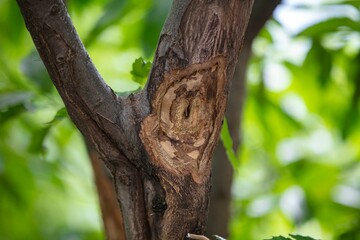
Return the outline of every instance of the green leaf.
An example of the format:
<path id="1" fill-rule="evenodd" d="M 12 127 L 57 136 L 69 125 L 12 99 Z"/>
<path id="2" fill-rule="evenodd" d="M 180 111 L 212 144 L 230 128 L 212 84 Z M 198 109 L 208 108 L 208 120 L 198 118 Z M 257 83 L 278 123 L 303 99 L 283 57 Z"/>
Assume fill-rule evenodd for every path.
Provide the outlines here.
<path id="1" fill-rule="evenodd" d="M 273 237 L 270 239 L 264 239 L 267 240 L 316 240 L 316 239 L 306 236 L 297 235 L 289 234 L 292 237 L 290 238 L 282 236 L 277 236 Z"/>
<path id="2" fill-rule="evenodd" d="M 290 238 L 282 236 L 275 236 L 270 239 L 264 239 L 267 240 L 317 240 L 311 237 L 307 236 L 296 235 L 290 234 L 288 234 L 292 237 Z"/>
<path id="3" fill-rule="evenodd" d="M 224 118 L 220 137 L 226 152 L 227 156 L 230 161 L 232 165 L 235 170 L 238 170 L 239 166 L 239 160 L 233 149 L 233 143 L 228 126 L 228 124 L 226 118 Z"/>
<path id="4" fill-rule="evenodd" d="M 340 27 L 345 27 L 355 31 L 360 31 L 360 23 L 349 18 L 343 17 L 341 18 L 334 18 L 325 20 L 313 25 L 312 25 L 296 35 L 299 36 L 315 37 L 314 38 L 321 36 L 326 33 L 338 31 Z"/>
<path id="5" fill-rule="evenodd" d="M 57 123 L 59 122 L 63 119 L 68 116 L 67 112 L 65 107 L 64 107 L 60 109 L 59 109 L 52 120 L 49 122 L 47 123 L 52 125 Z"/>
<path id="6" fill-rule="evenodd" d="M 356 105 L 351 105 L 345 114 L 344 117 L 341 129 L 342 138 L 345 139 L 352 133 L 352 131 L 354 128 L 358 123 L 359 116 L 359 112 L 357 107 L 357 103 Z"/>
<path id="7" fill-rule="evenodd" d="M 358 0 L 347 0 L 349 1 L 344 1 L 343 4 L 348 4 L 358 8 L 360 8 L 360 1 Z"/>
<path id="8" fill-rule="evenodd" d="M 312 46 L 310 50 L 307 55 L 303 65 L 304 69 L 309 69 L 307 70 L 312 72 L 311 73 L 318 81 L 321 87 L 324 89 L 327 87 L 331 79 L 331 72 L 333 64 L 333 54 L 322 46 L 320 42 L 316 39 L 314 39 L 313 42 Z M 317 64 L 320 63 L 322 64 Z"/>
<path id="9" fill-rule="evenodd" d="M 356 66 L 352 68 L 356 69 L 354 75 L 351 80 L 354 82 L 354 88 L 353 93 L 348 105 L 348 109 L 345 113 L 342 126 L 341 128 L 342 134 L 343 139 L 346 139 L 352 132 L 353 134 L 353 130 L 358 123 L 360 113 L 359 110 L 358 106 L 360 99 L 360 72 Z M 359 63 L 360 54 L 356 60 L 356 63 Z M 349 78 L 351 75 L 353 74 L 349 74 Z"/>
<path id="10" fill-rule="evenodd" d="M 276 237 L 272 237 L 271 239 L 264 239 L 267 240 L 293 240 L 291 239 L 286 237 L 280 236 L 274 236 Z"/>
<path id="11" fill-rule="evenodd" d="M 295 235 L 289 234 L 293 239 L 294 237 L 294 240 L 317 240 L 313 238 L 308 236 Z"/>
<path id="12" fill-rule="evenodd" d="M 132 69 L 131 73 L 133 77 L 133 80 L 143 86 L 144 85 L 146 81 L 148 76 L 151 69 L 151 62 L 147 62 L 141 57 L 137 59 L 136 59 L 132 65 Z"/>
<path id="13" fill-rule="evenodd" d="M 46 149 L 43 143 L 51 127 L 52 126 L 46 126 L 48 127 L 41 128 L 33 132 L 35 133 L 32 136 L 31 142 L 28 148 L 29 152 L 31 153 L 40 154 L 44 154 L 46 151 Z"/>
<path id="14" fill-rule="evenodd" d="M 258 37 L 266 39 L 269 43 L 273 43 L 274 42 L 273 38 L 271 34 L 267 28 L 261 28 L 263 29 L 259 32 Z"/>
<path id="15" fill-rule="evenodd" d="M 327 5 L 342 4 L 346 5 L 345 4 L 351 5 L 358 8 L 359 6 L 360 8 L 360 1 L 358 0 L 344 0 L 342 1 L 338 2 L 340 3 L 335 2 L 335 3 L 330 1 L 328 2 L 329 3 L 325 2 L 321 4 Z"/>
<path id="16" fill-rule="evenodd" d="M 2 112 L 0 110 L 0 127 L 4 126 L 4 123 L 9 120 L 23 113 L 27 110 L 25 106 L 22 104 L 20 105 L 14 106 L 7 109 L 6 111 Z"/>
<path id="17" fill-rule="evenodd" d="M 68 116 L 65 106 L 64 108 L 59 109 L 52 120 L 46 124 L 48 125 L 40 128 L 35 131 L 35 132 L 32 136 L 32 140 L 30 145 L 29 146 L 28 150 L 32 153 L 36 153 L 45 154 L 46 150 L 44 143 L 45 139 L 53 126 L 58 123 L 63 119 Z"/>

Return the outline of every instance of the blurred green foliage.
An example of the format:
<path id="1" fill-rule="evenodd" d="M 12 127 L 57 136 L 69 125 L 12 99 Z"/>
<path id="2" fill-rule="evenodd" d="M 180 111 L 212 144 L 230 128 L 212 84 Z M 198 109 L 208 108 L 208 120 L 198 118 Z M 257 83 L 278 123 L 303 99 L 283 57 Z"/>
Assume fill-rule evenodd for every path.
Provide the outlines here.
<path id="1" fill-rule="evenodd" d="M 290 233 L 296 233 L 318 239 L 360 239 L 360 131 L 359 127 L 360 67 L 360 20 L 359 1 L 289 1 L 276 10 L 274 19 L 269 22 L 255 41 L 253 47 L 253 56 L 248 75 L 248 90 L 243 123 L 243 144 L 241 148 L 240 167 L 234 184 L 233 219 L 231 226 L 232 239 L 263 239 L 276 235 L 286 236 Z"/>
<path id="2" fill-rule="evenodd" d="M 248 74 L 248 91 L 242 128 L 243 142 L 239 157 L 232 151 L 232 161 L 239 166 L 233 188 L 234 197 L 230 239 L 264 239 L 277 235 L 287 236 L 291 233 L 322 239 L 360 240 L 360 153 L 359 108 L 360 86 L 360 1 L 314 1 L 288 0 L 276 12 L 275 19 L 270 21 L 253 44 L 253 55 Z M 0 5 L 0 239 L 103 239 L 101 219 L 91 171 L 81 136 L 66 116 L 63 103 L 53 87 L 27 32 L 15 1 L 3 0 Z M 149 67 L 146 61 L 151 60 L 161 28 L 171 3 L 167 0 L 124 1 L 112 0 L 67 0 L 70 15 L 94 62 L 107 83 L 117 92 L 130 92 L 142 86 Z M 228 134 L 224 133 L 222 139 L 230 148 L 232 144 Z M 301 27 L 295 31 L 288 26 L 289 22 Z M 305 26 L 301 25 L 309 18 L 314 19 Z M 131 80 L 140 74 L 140 81 Z M 317 18 L 325 12 L 329 12 L 325 17 Z M 146 60 L 137 60 L 142 55 Z"/>

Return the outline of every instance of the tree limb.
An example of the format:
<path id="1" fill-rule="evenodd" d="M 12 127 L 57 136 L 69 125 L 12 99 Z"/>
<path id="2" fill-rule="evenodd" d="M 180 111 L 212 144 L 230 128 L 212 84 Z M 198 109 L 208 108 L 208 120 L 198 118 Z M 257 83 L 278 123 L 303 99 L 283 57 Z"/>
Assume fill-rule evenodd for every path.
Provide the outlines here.
<path id="1" fill-rule="evenodd" d="M 121 102 L 106 83 L 103 80 L 97 71 L 80 40 L 68 15 L 65 4 L 62 0 L 49 0 L 45 1 L 29 0 L 18 0 L 17 2 L 25 21 L 26 26 L 32 37 L 35 45 L 52 80 L 62 98 L 70 116 L 76 125 L 85 137 L 86 141 L 91 149 L 96 149 L 100 154 L 96 153 L 97 156 L 109 164 L 110 160 L 118 159 L 118 161 L 125 158 L 118 143 L 122 135 L 122 130 L 116 123 L 118 115 L 121 111 Z M 121 230 L 123 227 L 118 217 L 112 218 L 120 226 L 116 226 L 117 230 Z M 95 175 L 98 173 L 94 167 Z M 108 227 L 106 221 L 104 226 Z"/>
<path id="2" fill-rule="evenodd" d="M 103 222 L 105 230 L 105 234 L 108 240 L 124 240 L 126 239 L 122 214 L 121 210 L 118 204 L 116 195 L 111 177 L 105 170 L 102 163 L 99 158 L 97 151 L 94 150 L 88 147 L 88 151 L 92 166 L 95 181 L 98 193 L 100 206 L 102 214 Z"/>
<path id="3" fill-rule="evenodd" d="M 62 0 L 50 0 L 46 1 L 28 0 L 17 0 L 20 9 L 25 21 L 26 26 L 32 37 L 36 47 L 53 82 L 61 96 L 73 121 L 87 139 L 97 139 L 97 142 L 101 142 L 101 138 L 106 138 L 104 135 L 100 137 L 97 133 L 107 131 L 102 126 L 101 119 L 105 118 L 115 123 L 116 113 L 121 109 L 116 96 L 110 88 L 103 80 L 97 71 L 79 38 L 69 17 L 65 6 Z"/>

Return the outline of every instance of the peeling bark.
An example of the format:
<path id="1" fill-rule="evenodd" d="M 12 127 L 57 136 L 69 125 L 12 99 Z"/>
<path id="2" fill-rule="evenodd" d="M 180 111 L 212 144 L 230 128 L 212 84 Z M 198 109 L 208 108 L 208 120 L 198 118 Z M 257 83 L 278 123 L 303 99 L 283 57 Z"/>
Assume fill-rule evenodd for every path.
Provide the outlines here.
<path id="1" fill-rule="evenodd" d="M 98 74 L 75 31 L 62 0 L 17 0 L 28 29 L 53 82 L 62 98 L 72 119 L 84 136 L 89 147 L 96 150 L 99 158 L 106 164 L 113 176 L 117 197 L 122 209 L 126 239 L 183 239 L 189 233 L 204 234 L 209 197 L 211 168 L 210 160 L 215 144 L 218 139 L 227 99 L 229 84 L 243 40 L 252 5 L 253 0 L 175 0 L 171 11 L 161 34 L 153 65 L 146 88 L 138 93 L 123 97 L 117 97 Z"/>

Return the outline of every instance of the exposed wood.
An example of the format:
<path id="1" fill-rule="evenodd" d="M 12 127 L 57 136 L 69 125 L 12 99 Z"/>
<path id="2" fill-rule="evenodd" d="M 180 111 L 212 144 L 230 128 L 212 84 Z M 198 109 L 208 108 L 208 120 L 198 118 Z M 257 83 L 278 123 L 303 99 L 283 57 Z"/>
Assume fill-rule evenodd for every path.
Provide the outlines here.
<path id="1" fill-rule="evenodd" d="M 179 82 L 185 87 L 193 80 L 185 76 L 193 72 L 198 68 L 202 69 L 204 65 L 210 63 L 216 59 L 223 58 L 226 66 L 225 73 L 226 78 L 221 89 L 213 91 L 226 96 L 228 92 L 229 82 L 233 74 L 236 59 L 238 55 L 244 34 L 245 28 L 251 7 L 252 1 L 174 1 L 172 9 L 160 37 L 159 43 L 147 88 L 148 97 L 155 102 L 171 105 L 164 92 L 165 100 L 158 100 L 159 93 L 156 89 L 167 89 L 171 92 L 181 86 Z M 201 234 L 204 230 L 208 202 L 210 170 L 210 155 L 205 156 L 191 160 L 185 154 L 195 149 L 186 149 L 185 141 L 180 136 L 190 134 L 189 143 L 193 145 L 200 143 L 199 147 L 208 147 L 211 153 L 217 139 L 221 124 L 216 118 L 222 119 L 224 112 L 220 109 L 210 109 L 208 105 L 196 107 L 197 99 L 201 99 L 201 95 L 209 90 L 196 91 L 192 94 L 196 96 L 194 101 L 187 107 L 188 102 L 181 104 L 183 98 L 180 94 L 173 98 L 171 107 L 182 116 L 186 116 L 187 108 L 196 113 L 206 109 L 204 121 L 199 119 L 197 124 L 205 129 L 199 133 L 216 132 L 216 138 L 211 138 L 210 134 L 195 137 L 190 136 L 197 131 L 198 127 L 189 132 L 183 125 L 169 121 L 181 131 L 175 135 L 174 132 L 162 134 L 161 128 L 154 126 L 156 134 L 150 129 L 148 135 L 152 135 L 159 142 L 166 139 L 163 144 L 166 148 L 162 155 L 167 155 L 174 167 L 179 163 L 178 157 L 173 152 L 183 156 L 194 166 L 198 166 L 189 171 L 180 169 L 181 176 L 179 180 L 175 175 L 168 171 L 167 167 L 161 166 L 158 176 L 166 194 L 167 209 L 162 220 L 160 239 L 175 239 L 187 232 Z M 173 87 L 169 89 L 166 80 L 170 75 L 173 80 Z M 161 107 L 153 105 L 152 115 Z M 209 121 L 214 123 L 210 131 L 206 125 Z M 157 162 L 151 154 L 150 161 Z M 214 77 L 218 81 L 222 81 L 222 77 Z M 223 107 L 226 103 L 226 98 L 222 101 Z M 165 148 L 161 146 L 155 152 Z M 187 219 L 183 223 L 179 219 Z M 165 120 L 165 125 L 170 122 Z M 181 138 L 183 142 L 176 140 Z M 205 137 L 204 143 L 201 141 Z"/>
<path id="2" fill-rule="evenodd" d="M 186 235 L 185 228 L 195 233 L 203 231 L 208 203 L 209 183 L 211 164 L 210 165 L 211 155 L 218 138 L 222 119 L 225 111 L 225 90 L 224 86 L 226 82 L 225 71 L 225 59 L 221 56 L 201 64 L 194 64 L 182 70 L 175 70 L 165 74 L 164 80 L 154 95 L 152 113 L 143 120 L 140 136 L 150 156 L 150 160 L 159 170 L 157 175 L 166 194 L 165 200 L 167 209 L 164 213 L 161 228 L 161 239 L 174 239 L 179 236 L 179 231 Z M 199 219 L 199 212 L 202 212 L 203 219 Z"/>
<path id="3" fill-rule="evenodd" d="M 118 198 L 121 205 L 127 239 L 184 239 L 188 233 L 200 235 L 204 233 L 210 188 L 211 156 L 218 138 L 227 98 L 229 85 L 244 36 L 252 5 L 253 0 L 175 0 L 171 11 L 161 34 L 148 84 L 144 90 L 126 97 L 117 97 L 101 78 L 97 72 L 78 37 L 67 13 L 62 0 L 17 0 L 27 27 L 50 75 L 64 102 L 73 121 L 80 130 L 91 148 L 96 149 L 99 158 L 103 160 L 112 173 Z"/>
<path id="4" fill-rule="evenodd" d="M 202 184 L 206 182 L 208 177 L 205 173 L 209 172 L 211 154 L 219 134 L 219 129 L 214 129 L 214 126 L 220 126 L 225 109 L 223 102 L 226 101 L 224 92 L 226 80 L 225 71 L 225 58 L 220 56 L 201 64 L 194 64 L 187 68 L 180 70 L 175 70 L 165 74 L 164 81 L 157 89 L 152 102 L 152 112 L 143 121 L 140 136 L 148 152 L 153 160 L 153 164 L 161 168 L 168 173 L 170 179 L 175 176 L 180 179 L 185 175 L 190 174 L 193 181 L 198 184 Z M 174 182 L 174 190 L 179 183 Z"/>

